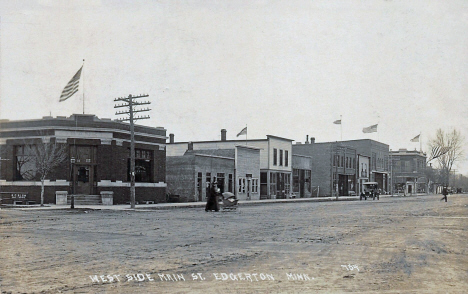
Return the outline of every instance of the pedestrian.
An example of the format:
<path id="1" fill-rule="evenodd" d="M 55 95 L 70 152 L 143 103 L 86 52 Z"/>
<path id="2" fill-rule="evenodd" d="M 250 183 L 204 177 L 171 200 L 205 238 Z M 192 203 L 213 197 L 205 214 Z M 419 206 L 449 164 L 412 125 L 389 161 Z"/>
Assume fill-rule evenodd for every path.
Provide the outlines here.
<path id="1" fill-rule="evenodd" d="M 219 211 L 218 195 L 217 188 L 215 183 L 211 183 L 213 184 L 210 184 L 210 188 L 208 190 L 207 201 L 205 209 L 205 211 Z"/>
<path id="2" fill-rule="evenodd" d="M 442 191 L 443 196 L 444 195 L 440 200 L 441 201 L 445 199 L 445 202 L 447 202 L 447 198 L 448 192 L 447 187 L 444 187 Z"/>

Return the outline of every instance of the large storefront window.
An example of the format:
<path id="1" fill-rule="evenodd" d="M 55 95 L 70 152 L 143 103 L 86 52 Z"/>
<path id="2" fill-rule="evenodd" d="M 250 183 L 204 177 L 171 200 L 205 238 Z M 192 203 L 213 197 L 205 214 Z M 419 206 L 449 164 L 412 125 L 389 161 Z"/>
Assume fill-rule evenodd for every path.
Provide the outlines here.
<path id="1" fill-rule="evenodd" d="M 276 183 L 277 177 L 276 173 L 272 172 L 270 174 L 270 196 L 272 195 L 276 195 L 276 189 L 277 185 Z"/>
<path id="2" fill-rule="evenodd" d="M 152 182 L 152 170 L 153 154 L 151 150 L 135 149 L 135 182 Z M 130 181 L 130 159 L 128 159 L 128 167 L 127 180 Z"/>
<path id="3" fill-rule="evenodd" d="M 300 170 L 298 169 L 294 169 L 293 172 L 293 192 L 296 193 L 300 193 Z"/>
<path id="4" fill-rule="evenodd" d="M 15 181 L 28 181 L 35 180 L 37 171 L 36 162 L 36 158 L 33 145 L 22 145 L 20 146 L 15 146 L 15 158 L 16 164 Z"/>

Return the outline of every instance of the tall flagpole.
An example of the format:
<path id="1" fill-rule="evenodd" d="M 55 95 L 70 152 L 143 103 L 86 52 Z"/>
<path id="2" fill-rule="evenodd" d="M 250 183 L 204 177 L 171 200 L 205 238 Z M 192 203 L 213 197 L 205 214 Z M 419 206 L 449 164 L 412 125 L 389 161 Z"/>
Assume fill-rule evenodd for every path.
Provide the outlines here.
<path id="1" fill-rule="evenodd" d="M 248 134 L 247 136 L 248 131 L 247 124 L 246 125 L 246 143 L 245 141 L 247 147 L 247 142 Z"/>
<path id="2" fill-rule="evenodd" d="M 422 152 L 422 144 L 421 131 L 420 132 L 419 138 L 420 146 L 420 152 Z"/>
<path id="3" fill-rule="evenodd" d="M 340 122 L 341 136 L 341 141 L 343 141 L 342 136 L 342 123 L 343 125 L 342 119 L 342 115 L 340 115 Z"/>
<path id="4" fill-rule="evenodd" d="M 83 91 L 83 114 L 85 114 L 85 94 L 84 79 L 84 65 L 85 59 L 83 59 L 82 71 L 83 79 L 82 77 Z"/>

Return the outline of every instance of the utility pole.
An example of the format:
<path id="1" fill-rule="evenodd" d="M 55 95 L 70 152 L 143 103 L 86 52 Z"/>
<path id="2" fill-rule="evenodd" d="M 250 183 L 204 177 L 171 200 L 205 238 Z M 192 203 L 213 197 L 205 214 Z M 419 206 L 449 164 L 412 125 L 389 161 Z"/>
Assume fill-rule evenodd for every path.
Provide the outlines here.
<path id="1" fill-rule="evenodd" d="M 121 104 L 116 104 L 113 108 L 119 108 L 126 107 L 128 110 L 120 111 L 116 112 L 116 115 L 120 115 L 125 114 L 129 117 L 117 119 L 122 122 L 125 121 L 129 121 L 130 125 L 131 138 L 130 159 L 130 178 L 131 182 L 130 191 L 130 198 L 131 208 L 135 208 L 135 149 L 134 126 L 134 121 L 141 119 L 149 119 L 149 116 L 139 116 L 135 117 L 134 114 L 138 112 L 144 112 L 152 110 L 148 108 L 135 108 L 142 105 L 147 105 L 151 103 L 150 101 L 146 101 L 140 102 L 135 99 L 137 99 L 146 97 L 150 96 L 146 94 L 141 94 L 137 96 L 132 96 L 131 94 L 127 97 L 121 97 L 114 99 L 114 102 L 124 102 Z"/>

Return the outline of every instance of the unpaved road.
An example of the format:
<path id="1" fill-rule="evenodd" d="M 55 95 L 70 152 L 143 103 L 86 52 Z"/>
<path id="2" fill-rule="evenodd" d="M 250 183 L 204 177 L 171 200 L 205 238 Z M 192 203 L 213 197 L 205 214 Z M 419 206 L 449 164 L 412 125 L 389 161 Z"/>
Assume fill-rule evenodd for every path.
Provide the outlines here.
<path id="1" fill-rule="evenodd" d="M 378 201 L 359 201 L 279 204 L 240 207 L 237 212 L 206 213 L 201 208 L 145 211 L 28 210 L 0 209 L 0 288 L 3 293 L 216 293 L 340 293 L 346 292 L 369 293 L 468 293 L 468 195 L 452 195 L 447 203 L 439 201 L 440 196 L 400 197 L 385 197 Z M 205 279 L 193 280 L 192 274 Z M 115 275 L 111 283 L 106 275 Z M 127 275 L 134 275 L 129 282 Z"/>

